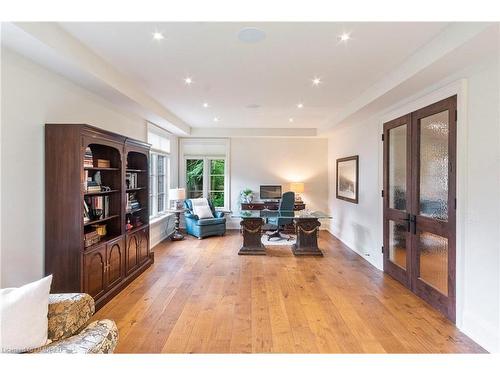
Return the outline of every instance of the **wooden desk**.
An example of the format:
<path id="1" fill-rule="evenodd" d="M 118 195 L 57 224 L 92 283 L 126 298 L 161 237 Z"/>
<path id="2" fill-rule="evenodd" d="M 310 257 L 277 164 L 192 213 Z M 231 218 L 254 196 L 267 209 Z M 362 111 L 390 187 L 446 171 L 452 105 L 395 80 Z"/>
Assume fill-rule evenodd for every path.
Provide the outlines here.
<path id="1" fill-rule="evenodd" d="M 266 209 L 271 210 L 278 210 L 279 206 L 279 202 L 252 202 L 250 203 L 241 203 L 241 210 L 262 210 Z M 298 211 L 303 210 L 306 208 L 305 203 L 297 203 L 297 201 L 294 205 L 294 211 Z"/>

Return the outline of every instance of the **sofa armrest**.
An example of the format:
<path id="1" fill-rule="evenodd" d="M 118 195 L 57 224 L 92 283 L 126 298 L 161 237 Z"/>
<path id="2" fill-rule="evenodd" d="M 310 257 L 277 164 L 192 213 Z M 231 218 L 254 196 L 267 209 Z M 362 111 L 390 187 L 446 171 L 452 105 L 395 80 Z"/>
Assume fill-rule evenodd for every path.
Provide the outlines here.
<path id="1" fill-rule="evenodd" d="M 66 293 L 62 294 L 49 294 L 48 322 L 48 339 L 55 341 L 63 339 L 72 336 L 84 327 L 93 315 L 95 310 L 95 306 L 93 298 L 89 295 L 84 293 Z"/>
<path id="2" fill-rule="evenodd" d="M 90 324 L 78 334 L 73 336 L 50 344 L 33 351 L 35 353 L 49 353 L 100 354 L 113 353 L 114 350 L 118 342 L 118 330 L 114 321 L 106 319 L 105 320 L 95 321 Z"/>
<path id="3" fill-rule="evenodd" d="M 185 219 L 196 220 L 196 221 L 199 220 L 199 217 L 196 215 L 195 214 L 186 212 L 184 216 L 185 216 Z"/>
<path id="4" fill-rule="evenodd" d="M 222 211 L 215 211 L 215 218 L 223 218 L 225 215 L 226 214 Z"/>

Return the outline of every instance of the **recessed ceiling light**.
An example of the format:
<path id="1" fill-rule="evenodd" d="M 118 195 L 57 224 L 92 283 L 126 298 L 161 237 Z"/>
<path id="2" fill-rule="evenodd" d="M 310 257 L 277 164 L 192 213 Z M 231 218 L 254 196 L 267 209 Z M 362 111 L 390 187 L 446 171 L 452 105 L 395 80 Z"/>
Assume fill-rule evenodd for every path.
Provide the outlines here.
<path id="1" fill-rule="evenodd" d="M 322 82 L 320 78 L 318 77 L 314 77 L 312 80 L 313 87 L 314 86 L 319 86 Z"/>
<path id="2" fill-rule="evenodd" d="M 194 82 L 193 81 L 191 77 L 186 77 L 184 80 L 185 84 L 190 85 Z"/>
<path id="3" fill-rule="evenodd" d="M 160 32 L 154 32 L 153 35 L 153 39 L 157 40 L 161 40 L 165 38 L 164 37 L 162 33 Z"/>
<path id="4" fill-rule="evenodd" d="M 243 42 L 246 43 L 256 43 L 261 41 L 265 39 L 266 35 L 264 31 L 261 30 L 254 27 L 247 27 L 239 31 L 238 35 L 238 39 Z"/>
<path id="5" fill-rule="evenodd" d="M 304 103 L 298 103 L 297 106 L 297 108 L 302 109 L 304 105 L 302 104 Z"/>
<path id="6" fill-rule="evenodd" d="M 293 124 L 294 120 L 293 118 L 289 118 L 289 120 L 288 120 L 291 124 L 292 122 Z"/>
<path id="7" fill-rule="evenodd" d="M 345 42 L 349 40 L 351 38 L 349 33 L 343 32 L 345 33 L 342 33 L 339 37 L 340 41 Z"/>
<path id="8" fill-rule="evenodd" d="M 219 122 L 219 121 L 218 117 L 214 117 L 213 120 L 215 122 Z"/>
<path id="9" fill-rule="evenodd" d="M 210 107 L 209 106 L 209 105 L 206 101 L 204 104 L 203 102 L 203 107 L 206 108 Z"/>

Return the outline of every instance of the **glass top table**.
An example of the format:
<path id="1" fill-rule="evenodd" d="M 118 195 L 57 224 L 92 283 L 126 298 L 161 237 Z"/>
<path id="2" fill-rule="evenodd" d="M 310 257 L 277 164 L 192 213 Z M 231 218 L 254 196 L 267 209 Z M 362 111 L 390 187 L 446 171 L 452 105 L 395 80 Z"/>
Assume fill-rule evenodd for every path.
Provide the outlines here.
<path id="1" fill-rule="evenodd" d="M 236 212 L 231 213 L 231 217 L 241 219 L 241 232 L 243 236 L 243 244 L 238 253 L 240 255 L 266 255 L 266 249 L 261 240 L 264 225 L 271 217 L 275 226 L 278 225 L 279 219 L 290 219 L 285 221 L 294 225 L 296 237 L 295 243 L 291 245 L 293 254 L 297 256 L 305 255 L 320 256 L 324 256 L 318 246 L 319 228 L 321 225 L 320 219 L 331 219 L 331 216 L 320 211 L 303 210 L 299 211 L 265 210 L 241 210 Z"/>
<path id="2" fill-rule="evenodd" d="M 239 210 L 241 211 L 232 212 L 231 215 L 232 218 L 241 218 L 243 219 L 260 218 L 264 219 L 269 218 L 280 218 L 303 219 L 331 219 L 332 216 L 320 211 L 300 210 L 302 211 L 288 211 L 266 210 Z"/>

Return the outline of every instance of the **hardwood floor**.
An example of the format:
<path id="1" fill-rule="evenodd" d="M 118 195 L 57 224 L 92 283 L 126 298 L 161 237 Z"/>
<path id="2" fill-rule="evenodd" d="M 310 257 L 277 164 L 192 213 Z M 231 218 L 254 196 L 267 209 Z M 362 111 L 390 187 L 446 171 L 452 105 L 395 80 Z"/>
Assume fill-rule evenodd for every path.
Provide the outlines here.
<path id="1" fill-rule="evenodd" d="M 484 352 L 484 350 L 463 334 L 442 315 L 390 277 L 375 268 L 327 232 L 322 231 L 319 243 L 325 254 L 324 258 L 310 257 L 294 257 L 289 247 L 269 247 L 267 256 L 237 256 L 242 239 L 237 231 L 231 231 L 225 236 L 199 240 L 189 237 L 185 241 L 173 242 L 167 240 L 155 247 L 155 264 L 99 311 L 94 318 L 114 318 L 119 328 L 119 343 L 116 351 L 123 353 L 243 353 L 261 352 L 282 353 L 427 353 Z"/>

